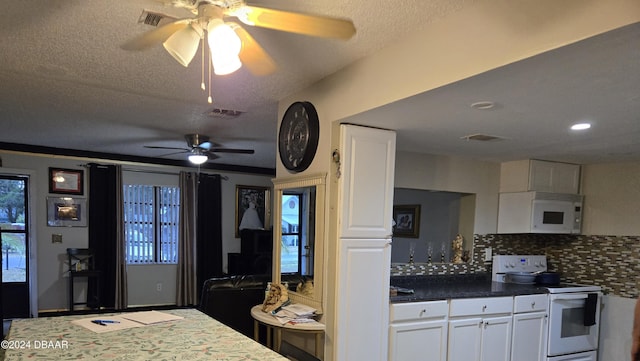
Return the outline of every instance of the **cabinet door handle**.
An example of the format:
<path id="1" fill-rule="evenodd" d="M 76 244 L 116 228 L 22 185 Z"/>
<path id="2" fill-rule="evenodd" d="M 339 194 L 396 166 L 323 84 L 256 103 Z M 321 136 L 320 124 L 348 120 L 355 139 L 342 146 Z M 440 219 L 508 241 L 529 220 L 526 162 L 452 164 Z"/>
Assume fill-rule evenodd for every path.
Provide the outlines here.
<path id="1" fill-rule="evenodd" d="M 485 312 L 487 308 L 486 304 L 485 306 L 484 304 L 482 307 L 482 312 Z"/>
<path id="2" fill-rule="evenodd" d="M 422 309 L 419 314 L 420 317 L 424 316 L 427 311 L 425 310 L 427 309 Z"/>
<path id="3" fill-rule="evenodd" d="M 535 301 L 531 303 L 531 307 L 532 309 L 535 308 Z"/>

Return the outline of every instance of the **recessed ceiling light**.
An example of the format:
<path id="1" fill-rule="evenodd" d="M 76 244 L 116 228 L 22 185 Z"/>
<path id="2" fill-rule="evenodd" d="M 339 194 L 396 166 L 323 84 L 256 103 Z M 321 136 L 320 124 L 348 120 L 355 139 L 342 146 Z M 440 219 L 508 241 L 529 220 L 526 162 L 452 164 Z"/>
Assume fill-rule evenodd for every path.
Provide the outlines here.
<path id="1" fill-rule="evenodd" d="M 486 110 L 494 108 L 495 105 L 496 104 L 490 101 L 479 101 L 481 102 L 476 102 L 470 105 L 473 108 L 479 110 Z"/>
<path id="2" fill-rule="evenodd" d="M 573 125 L 572 125 L 570 129 L 573 130 L 585 130 L 590 128 L 591 126 L 591 124 L 589 123 L 577 123 Z"/>

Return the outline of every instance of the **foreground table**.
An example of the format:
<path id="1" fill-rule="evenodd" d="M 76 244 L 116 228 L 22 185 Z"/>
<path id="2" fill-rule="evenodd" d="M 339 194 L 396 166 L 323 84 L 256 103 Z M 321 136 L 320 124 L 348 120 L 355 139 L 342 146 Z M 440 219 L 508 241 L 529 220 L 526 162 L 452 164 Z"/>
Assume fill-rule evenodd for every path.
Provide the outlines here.
<path id="1" fill-rule="evenodd" d="M 259 324 L 266 326 L 267 334 L 267 338 L 266 342 L 268 347 L 272 343 L 271 338 L 271 333 L 274 333 L 273 345 L 272 346 L 275 351 L 279 351 L 282 339 L 282 330 L 284 329 L 288 331 L 300 333 L 308 333 L 315 334 L 315 356 L 320 358 L 320 351 L 322 348 L 322 335 L 325 330 L 325 325 L 321 323 L 316 323 L 282 324 L 271 315 L 262 311 L 262 305 L 257 305 L 251 308 L 251 315 L 254 319 L 254 338 L 257 342 L 259 339 Z"/>
<path id="2" fill-rule="evenodd" d="M 185 319 L 102 333 L 95 333 L 70 321 L 92 317 L 88 315 L 51 317 L 13 320 L 7 337 L 2 346 L 5 351 L 5 360 L 72 360 L 85 359 L 118 360 L 225 360 L 287 361 L 286 358 L 195 309 L 176 309 L 163 312 L 183 317 Z M 94 315 L 97 318 L 104 319 L 110 316 L 123 315 L 120 313 Z"/>

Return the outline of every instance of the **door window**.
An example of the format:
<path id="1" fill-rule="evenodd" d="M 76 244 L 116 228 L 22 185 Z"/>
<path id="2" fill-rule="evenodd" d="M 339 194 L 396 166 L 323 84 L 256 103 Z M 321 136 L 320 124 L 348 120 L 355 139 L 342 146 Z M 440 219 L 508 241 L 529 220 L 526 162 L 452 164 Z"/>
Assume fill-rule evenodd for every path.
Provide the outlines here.
<path id="1" fill-rule="evenodd" d="M 3 283 L 27 283 L 27 276 L 28 251 L 27 242 L 28 237 L 27 216 L 27 181 L 25 178 L 10 176 L 0 176 L 0 229 L 2 230 L 1 249 L 2 254 L 1 258 L 2 262 L 2 279 Z"/>

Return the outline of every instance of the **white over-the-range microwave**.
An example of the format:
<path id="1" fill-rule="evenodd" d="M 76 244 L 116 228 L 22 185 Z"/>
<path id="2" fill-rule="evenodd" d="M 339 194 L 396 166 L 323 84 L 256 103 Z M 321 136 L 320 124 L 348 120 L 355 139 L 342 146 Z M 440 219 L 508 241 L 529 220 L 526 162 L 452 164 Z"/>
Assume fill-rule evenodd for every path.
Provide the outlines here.
<path id="1" fill-rule="evenodd" d="M 501 193 L 499 199 L 498 233 L 539 233 L 562 234 L 581 234 L 581 228 L 583 195 L 550 193 L 531 191 L 525 192 Z"/>

